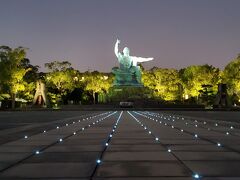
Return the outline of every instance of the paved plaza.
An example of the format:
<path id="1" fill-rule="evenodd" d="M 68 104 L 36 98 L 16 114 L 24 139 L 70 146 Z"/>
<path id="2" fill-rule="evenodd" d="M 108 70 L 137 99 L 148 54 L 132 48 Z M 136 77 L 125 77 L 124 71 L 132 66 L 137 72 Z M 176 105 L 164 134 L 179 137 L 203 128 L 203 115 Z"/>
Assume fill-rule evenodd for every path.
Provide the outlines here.
<path id="1" fill-rule="evenodd" d="M 120 180 L 124 179 L 135 180 L 190 180 L 194 179 L 213 180 L 240 180 L 240 112 L 210 112 L 204 111 L 200 112 L 168 111 L 135 111 L 61 111 L 57 112 L 53 111 L 19 112 L 0 112 L 0 179 L 32 179 L 57 180 L 94 179 L 98 180 L 109 179 Z"/>

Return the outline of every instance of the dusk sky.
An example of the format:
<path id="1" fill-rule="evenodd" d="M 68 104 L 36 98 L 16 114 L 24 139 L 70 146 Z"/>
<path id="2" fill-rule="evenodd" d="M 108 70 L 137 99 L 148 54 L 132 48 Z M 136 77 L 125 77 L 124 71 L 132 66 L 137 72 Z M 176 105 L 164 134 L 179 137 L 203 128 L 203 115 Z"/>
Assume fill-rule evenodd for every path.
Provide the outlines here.
<path id="1" fill-rule="evenodd" d="M 144 67 L 149 68 L 156 66 L 166 68 L 174 68 L 179 69 L 191 65 L 196 65 L 209 64 L 221 68 L 221 69 L 240 52 L 240 0 L 0 0 L 0 45 L 7 45 L 14 48 L 19 46 L 28 47 L 27 56 L 33 65 L 39 65 L 43 68 L 45 63 L 57 60 L 61 61 L 66 60 L 72 63 L 73 67 L 81 71 L 94 70 L 105 72 L 110 72 L 111 68 L 118 65 L 113 49 L 117 38 L 121 40 L 121 50 L 126 46 L 130 48 L 130 54 L 134 56 L 149 57 L 154 57 L 154 61 L 144 63 Z"/>

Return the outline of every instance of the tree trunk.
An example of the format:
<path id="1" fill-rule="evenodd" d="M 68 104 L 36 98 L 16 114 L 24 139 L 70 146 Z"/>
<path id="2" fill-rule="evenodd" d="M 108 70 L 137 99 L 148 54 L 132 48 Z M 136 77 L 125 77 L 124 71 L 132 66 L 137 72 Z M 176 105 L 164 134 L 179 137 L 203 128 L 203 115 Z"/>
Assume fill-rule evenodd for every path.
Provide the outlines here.
<path id="1" fill-rule="evenodd" d="M 95 92 L 93 92 L 93 97 L 94 103 L 95 105 Z"/>
<path id="2" fill-rule="evenodd" d="M 12 93 L 12 101 L 11 106 L 12 104 L 12 109 L 16 108 L 15 107 L 15 103 L 16 93 Z"/>

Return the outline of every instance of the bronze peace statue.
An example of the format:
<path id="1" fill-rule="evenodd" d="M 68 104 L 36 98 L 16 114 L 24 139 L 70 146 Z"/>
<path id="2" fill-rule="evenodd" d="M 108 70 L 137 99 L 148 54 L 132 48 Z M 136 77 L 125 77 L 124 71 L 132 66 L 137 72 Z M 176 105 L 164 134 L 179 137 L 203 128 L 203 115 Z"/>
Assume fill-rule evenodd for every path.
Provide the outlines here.
<path id="1" fill-rule="evenodd" d="M 138 67 L 138 63 L 149 61 L 153 60 L 153 58 L 144 58 L 140 57 L 130 56 L 130 51 L 128 47 L 126 47 L 123 49 L 123 53 L 119 52 L 118 47 L 120 43 L 120 41 L 121 40 L 117 39 L 114 49 L 115 54 L 118 59 L 119 65 L 120 63 L 119 68 L 116 67 L 112 69 L 112 71 L 115 75 L 115 78 L 114 85 L 121 86 L 121 85 L 126 86 L 142 86 L 141 79 L 141 70 L 139 65 Z"/>

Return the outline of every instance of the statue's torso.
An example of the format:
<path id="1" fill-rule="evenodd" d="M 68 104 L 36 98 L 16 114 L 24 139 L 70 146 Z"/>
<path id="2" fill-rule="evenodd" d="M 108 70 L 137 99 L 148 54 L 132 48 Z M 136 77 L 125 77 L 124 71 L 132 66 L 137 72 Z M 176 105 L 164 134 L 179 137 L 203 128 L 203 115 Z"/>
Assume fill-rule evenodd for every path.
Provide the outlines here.
<path id="1" fill-rule="evenodd" d="M 124 68 L 125 69 L 130 69 L 132 65 L 132 61 L 130 57 L 131 56 L 125 56 L 121 54 L 121 56 L 120 54 L 118 58 L 120 65 L 120 69 Z"/>

